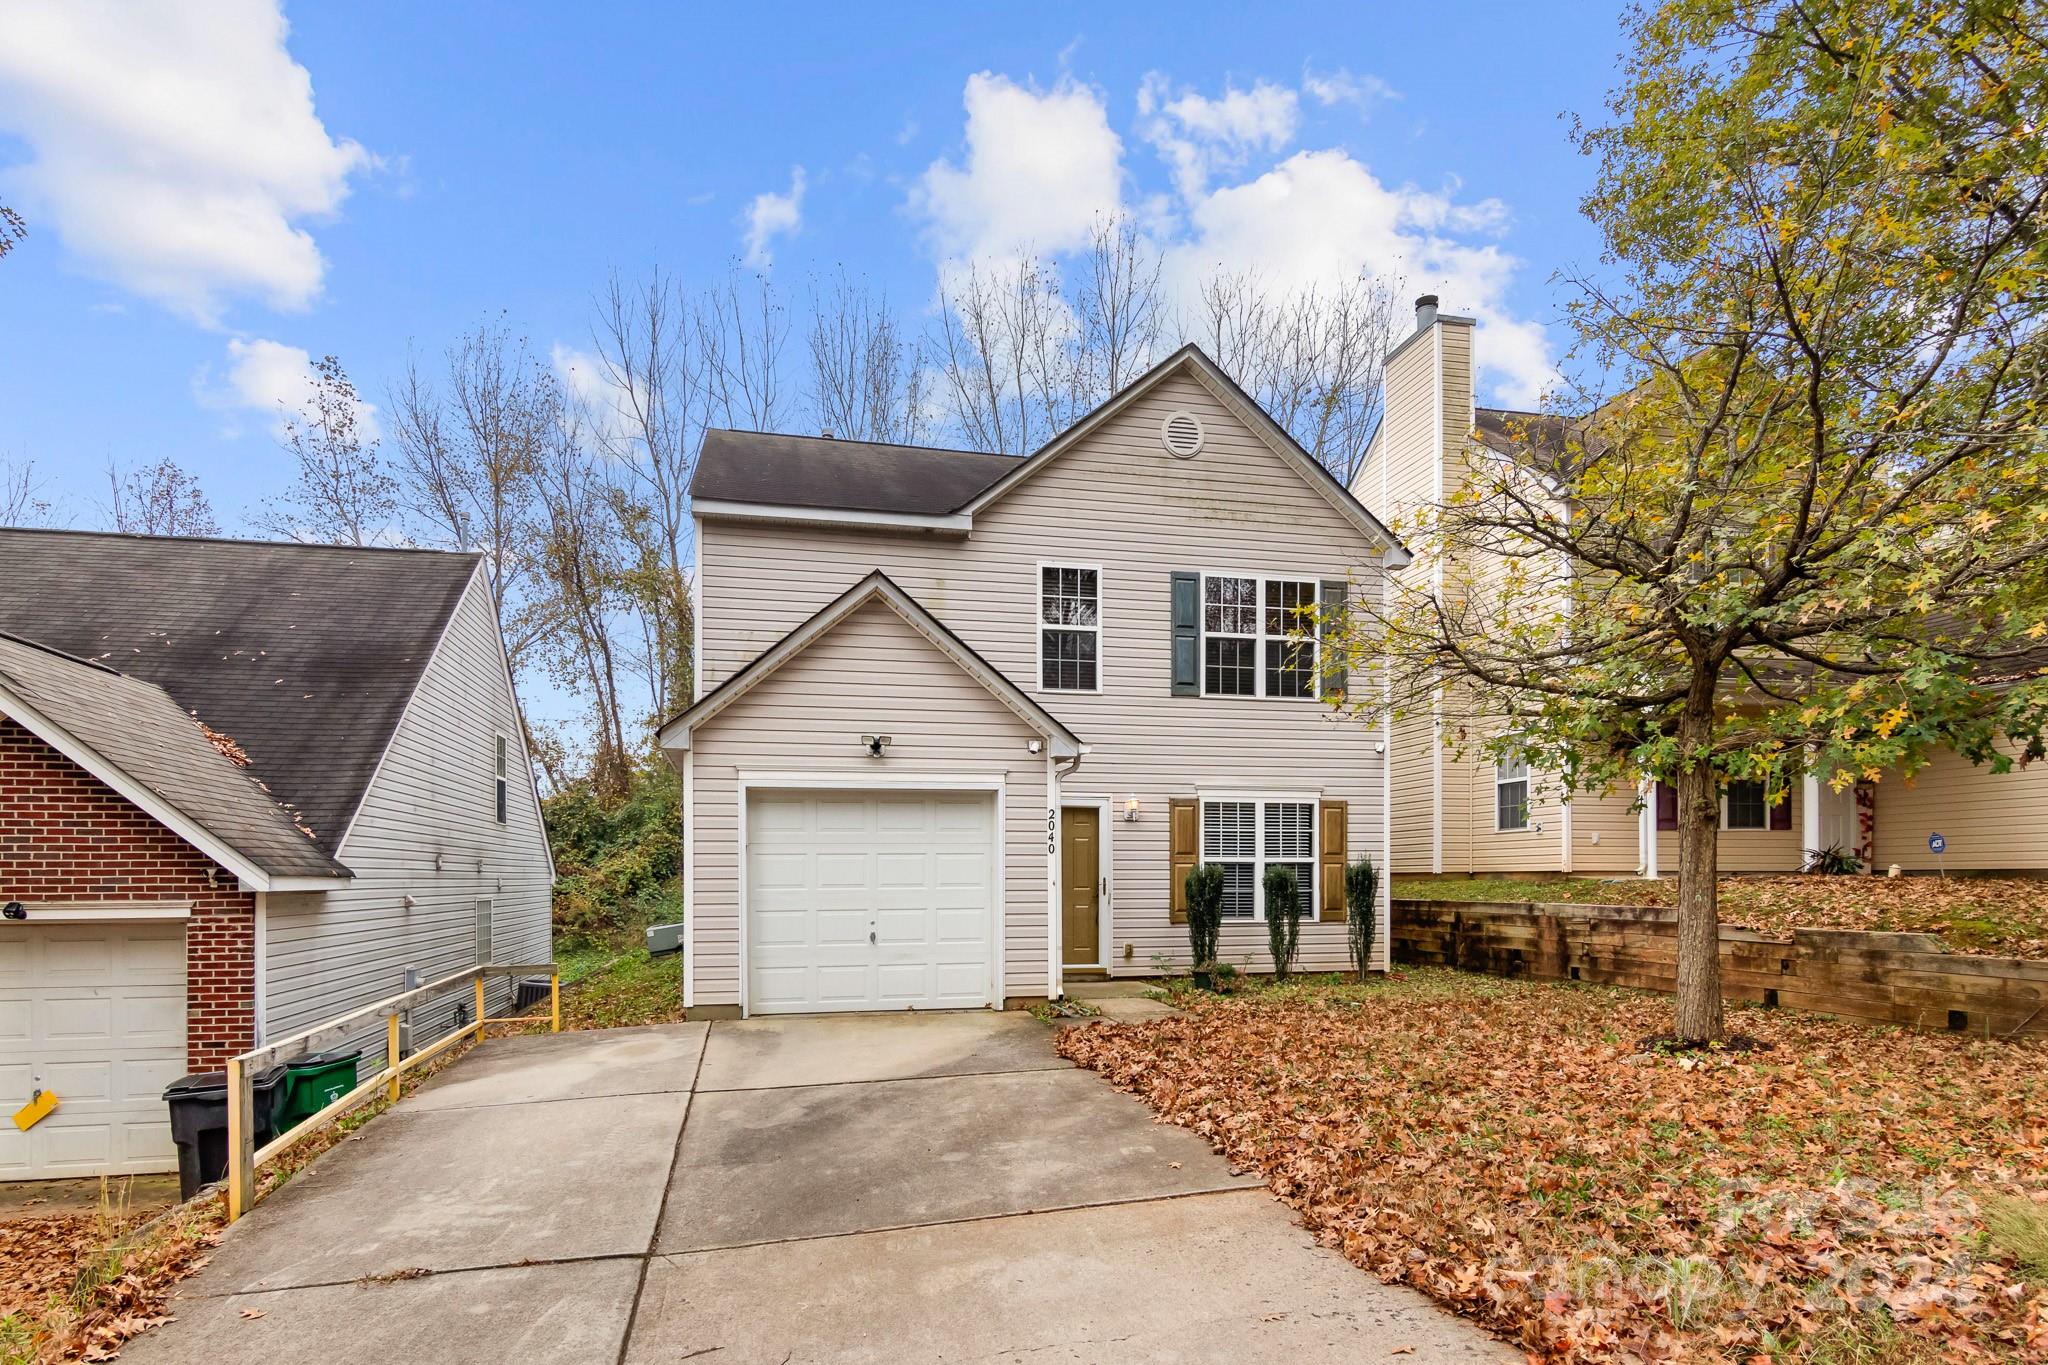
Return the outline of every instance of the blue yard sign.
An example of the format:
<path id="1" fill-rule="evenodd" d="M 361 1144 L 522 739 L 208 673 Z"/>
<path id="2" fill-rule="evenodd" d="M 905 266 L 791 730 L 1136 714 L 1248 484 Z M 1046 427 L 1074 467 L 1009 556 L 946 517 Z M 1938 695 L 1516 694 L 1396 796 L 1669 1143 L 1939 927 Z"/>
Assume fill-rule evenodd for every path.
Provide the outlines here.
<path id="1" fill-rule="evenodd" d="M 1945 836 L 1940 833 L 1930 833 L 1928 840 L 1928 846 L 1931 852 L 1938 855 L 1944 853 L 1946 848 Z"/>

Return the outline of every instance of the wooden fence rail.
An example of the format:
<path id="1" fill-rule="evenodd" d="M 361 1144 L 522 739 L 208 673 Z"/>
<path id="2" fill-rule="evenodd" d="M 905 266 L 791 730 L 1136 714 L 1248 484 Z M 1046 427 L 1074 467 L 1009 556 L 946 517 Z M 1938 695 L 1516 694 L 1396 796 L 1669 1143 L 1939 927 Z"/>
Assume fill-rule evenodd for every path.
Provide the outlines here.
<path id="1" fill-rule="evenodd" d="M 255 1176 L 260 1167 L 305 1138 L 321 1130 L 383 1089 L 390 1100 L 397 1100 L 403 1073 L 421 1065 L 469 1036 L 481 1041 L 487 1025 L 537 1022 L 529 1016 L 485 1017 L 485 983 L 491 977 L 547 974 L 550 984 L 550 1028 L 560 1032 L 560 977 L 556 963 L 479 965 L 371 1003 L 229 1060 L 226 1067 L 228 1135 L 228 1219 L 236 1221 L 254 1204 Z M 340 1040 L 381 1015 L 386 1025 L 385 1065 L 366 1080 L 359 1075 L 356 1087 L 261 1147 L 255 1146 L 254 1075 L 272 1066 L 310 1055 L 326 1042 Z M 474 1018 L 425 1047 L 400 1057 L 400 1020 L 405 1011 L 448 995 L 466 984 L 473 986 Z"/>

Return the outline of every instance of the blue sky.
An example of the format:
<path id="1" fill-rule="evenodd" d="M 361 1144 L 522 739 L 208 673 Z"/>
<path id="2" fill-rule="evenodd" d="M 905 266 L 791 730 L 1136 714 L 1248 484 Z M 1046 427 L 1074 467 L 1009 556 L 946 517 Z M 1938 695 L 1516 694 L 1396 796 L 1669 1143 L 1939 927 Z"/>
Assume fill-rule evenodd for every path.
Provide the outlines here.
<path id="1" fill-rule="evenodd" d="M 1092 211 L 1119 209 L 1140 221 L 1183 275 L 1218 263 L 1293 280 L 1380 269 L 1481 317 L 1482 382 L 1496 399 L 1527 400 L 1563 348 L 1553 270 L 1592 263 L 1598 245 L 1576 210 L 1592 167 L 1570 147 L 1564 113 L 1598 117 L 1619 44 L 1612 5 L 918 6 L 622 6 L 340 3 L 277 9 L 267 0 L 197 5 L 4 0 L 9 42 L 0 45 L 0 198 L 29 217 L 30 238 L 0 264 L 0 460 L 33 460 L 73 522 L 93 523 L 107 465 L 171 457 L 197 473 L 230 531 L 287 476 L 273 437 L 277 402 L 303 384 L 303 356 L 339 355 L 373 405 L 413 347 L 432 355 L 467 328 L 499 315 L 545 354 L 588 346 L 590 297 L 612 270 L 708 279 L 748 253 L 791 293 L 838 265 L 879 285 L 916 321 L 945 262 L 998 251 L 1020 234 L 1055 256 Z"/>

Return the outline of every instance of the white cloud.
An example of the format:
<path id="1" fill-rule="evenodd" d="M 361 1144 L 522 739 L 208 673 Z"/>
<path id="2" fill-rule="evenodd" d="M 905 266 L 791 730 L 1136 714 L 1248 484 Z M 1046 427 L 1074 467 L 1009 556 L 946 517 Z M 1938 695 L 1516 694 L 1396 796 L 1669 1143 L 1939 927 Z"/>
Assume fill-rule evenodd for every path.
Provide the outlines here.
<path id="1" fill-rule="evenodd" d="M 216 382 L 208 371 L 201 374 L 194 387 L 202 404 L 220 411 L 262 414 L 271 435 L 283 436 L 286 416 L 298 413 L 315 394 L 314 360 L 306 350 L 273 340 L 234 338 L 227 342 L 227 362 L 224 377 Z M 375 406 L 359 398 L 356 407 L 358 432 L 366 442 L 380 437 Z"/>
<path id="2" fill-rule="evenodd" d="M 941 257 L 985 260 L 1006 256 L 1025 244 L 1051 254 L 1084 245 L 1097 214 L 1115 211 L 1120 205 L 1122 142 L 1109 124 L 1103 100 L 1096 91 L 1067 77 L 1045 92 L 984 71 L 969 78 L 965 86 L 966 154 L 962 165 L 943 158 L 929 166 L 912 195 L 912 208 L 924 218 Z"/>
<path id="3" fill-rule="evenodd" d="M 1304 71 L 1302 86 L 1304 91 L 1320 105 L 1327 107 L 1347 103 L 1367 113 L 1377 103 L 1393 101 L 1402 98 L 1400 92 L 1382 78 L 1370 74 L 1358 75 L 1340 67 L 1333 72 L 1319 73 L 1310 68 Z"/>
<path id="4" fill-rule="evenodd" d="M 792 168 L 790 187 L 787 193 L 765 192 L 756 196 L 746 209 L 745 258 L 747 265 L 764 269 L 772 263 L 771 245 L 775 237 L 794 234 L 801 228 L 802 203 L 806 187 L 806 170 L 800 165 Z"/>
<path id="5" fill-rule="evenodd" d="M 1171 192 L 1139 190 L 1125 209 L 1127 167 L 1100 93 L 1070 82 L 1043 93 L 984 72 L 967 81 L 967 162 L 933 162 L 910 205 L 926 219 L 944 280 L 967 258 L 997 257 L 1027 241 L 1054 259 L 1084 244 L 1089 226 L 1100 214 L 1129 210 L 1163 253 L 1168 295 L 1186 306 L 1216 270 L 1253 273 L 1276 291 L 1331 286 L 1365 274 L 1390 278 L 1405 295 L 1436 291 L 1447 311 L 1475 316 L 1481 386 L 1499 400 L 1530 404 L 1556 375 L 1542 326 L 1514 315 L 1509 298 L 1524 265 L 1501 245 L 1511 214 L 1497 198 L 1467 199 L 1455 180 L 1436 190 L 1384 183 L 1352 153 L 1334 148 L 1285 151 L 1299 134 L 1299 93 L 1264 82 L 1211 97 L 1171 86 L 1162 75 L 1149 75 L 1137 93 L 1138 128 L 1169 174 Z M 1306 77 L 1304 89 L 1320 103 L 1373 95 L 1371 79 L 1338 74 Z"/>
<path id="6" fill-rule="evenodd" d="M 1138 104 L 1143 134 L 1172 169 L 1177 190 L 1187 199 L 1199 194 L 1216 171 L 1241 167 L 1253 151 L 1279 152 L 1292 142 L 1300 120 L 1299 95 L 1293 90 L 1260 80 L 1248 91 L 1227 85 L 1222 95 L 1212 99 L 1187 89 L 1175 94 L 1163 75 L 1148 72 L 1139 89 Z"/>
<path id="7" fill-rule="evenodd" d="M 359 144 L 330 137 L 314 110 L 310 76 L 286 51 L 287 24 L 273 0 L 152 0 L 22 0 L 7 7 L 6 40 L 0 43 L 0 124 L 27 143 L 31 159 L 6 174 L 8 189 L 53 224 L 64 245 L 92 272 L 209 325 L 217 323 L 227 296 L 255 296 L 278 308 L 305 308 L 320 292 L 326 263 L 301 220 L 333 214 L 348 194 L 350 177 L 374 162 Z"/>

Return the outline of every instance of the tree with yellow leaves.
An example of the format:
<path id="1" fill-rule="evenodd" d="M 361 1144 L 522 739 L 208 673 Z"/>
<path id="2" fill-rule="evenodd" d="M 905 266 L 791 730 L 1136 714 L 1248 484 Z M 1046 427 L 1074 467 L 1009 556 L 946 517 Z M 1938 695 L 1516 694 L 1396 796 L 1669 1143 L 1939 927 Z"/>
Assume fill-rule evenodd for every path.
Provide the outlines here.
<path id="1" fill-rule="evenodd" d="M 1998 768 L 2041 756 L 2048 706 L 2048 351 L 2048 254 L 2041 233 L 2048 182 L 2048 10 L 2037 0 L 1928 5 L 1895 0 L 1664 0 L 1628 16 L 1632 49 L 1606 125 L 1579 133 L 1600 174 L 1584 205 L 1606 244 L 1602 269 L 1573 280 L 1578 380 L 1507 458 L 1475 445 L 1445 498 L 1401 528 L 1420 565 L 1329 630 L 1383 686 L 1355 688 L 1346 705 L 1364 714 L 1451 706 L 1450 741 L 1523 757 L 1578 792 L 1656 777 L 1678 793 L 1680 975 L 1675 1034 L 1693 1044 L 1723 1038 L 1715 878 L 1719 787 L 1729 779 L 1761 780 L 1778 800 L 1809 771 L 1835 784 L 1912 772 L 1939 745 Z"/>

